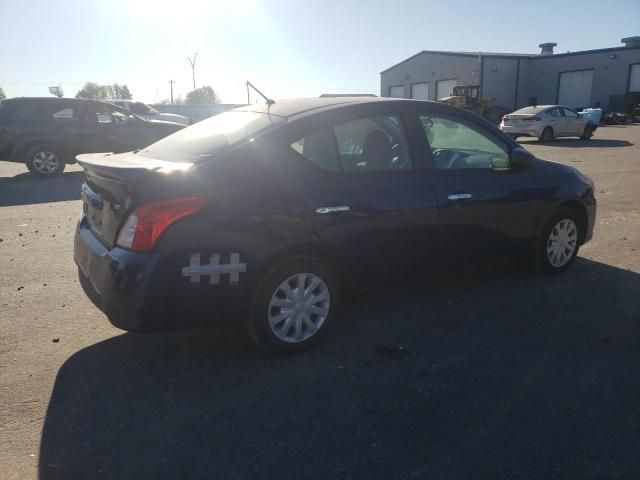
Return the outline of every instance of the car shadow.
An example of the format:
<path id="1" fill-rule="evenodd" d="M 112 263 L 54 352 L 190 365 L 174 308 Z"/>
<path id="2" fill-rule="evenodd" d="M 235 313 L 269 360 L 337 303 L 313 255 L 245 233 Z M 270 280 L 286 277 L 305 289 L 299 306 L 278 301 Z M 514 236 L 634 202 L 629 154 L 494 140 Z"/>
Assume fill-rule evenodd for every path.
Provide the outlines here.
<path id="1" fill-rule="evenodd" d="M 13 177 L 0 177 L 0 206 L 10 206 L 57 202 L 80 199 L 80 190 L 84 177 L 84 172 L 80 171 L 68 172 L 52 178 L 42 178 L 29 173 L 20 174 Z"/>
<path id="2" fill-rule="evenodd" d="M 344 307 L 341 321 L 326 341 L 304 355 L 277 357 L 261 353 L 242 334 L 207 331 L 159 334 L 126 333 L 78 351 L 59 370 L 44 421 L 39 460 L 39 479 L 110 478 L 188 478 L 192 479 L 327 478 L 517 478 L 525 470 L 531 478 L 630 478 L 640 469 L 639 442 L 636 419 L 640 417 L 640 303 L 640 274 L 580 258 L 569 272 L 557 277 L 536 276 L 506 263 L 446 275 L 411 285 L 369 293 Z"/>
<path id="3" fill-rule="evenodd" d="M 558 138 L 551 142 L 544 143 L 534 139 L 527 139 L 528 141 L 519 143 L 525 144 L 534 143 L 532 144 L 548 147 L 562 147 L 579 148 L 588 147 L 601 148 L 624 147 L 634 146 L 634 144 L 626 140 L 604 139 L 592 138 L 588 140 L 583 140 L 575 138 Z"/>

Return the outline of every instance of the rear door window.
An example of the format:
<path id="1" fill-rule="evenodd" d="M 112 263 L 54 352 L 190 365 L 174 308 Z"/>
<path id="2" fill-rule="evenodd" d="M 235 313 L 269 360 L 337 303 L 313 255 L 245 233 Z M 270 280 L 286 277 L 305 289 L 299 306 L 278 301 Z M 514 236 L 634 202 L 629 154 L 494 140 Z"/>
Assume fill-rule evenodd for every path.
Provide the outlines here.
<path id="1" fill-rule="evenodd" d="M 291 145 L 292 148 L 316 166 L 326 171 L 337 172 L 341 170 L 339 162 L 338 153 L 334 136 L 331 129 L 325 129 L 298 140 Z"/>
<path id="2" fill-rule="evenodd" d="M 56 106 L 53 110 L 51 117 L 54 121 L 58 122 L 71 121 L 77 119 L 77 115 L 75 110 L 70 106 Z"/>
<path id="3" fill-rule="evenodd" d="M 341 171 L 359 173 L 410 170 L 414 167 L 410 154 L 410 150 L 402 122 L 398 114 L 372 116 L 342 123 L 299 139 L 291 144 L 292 148 L 312 163 L 322 169 L 335 172 Z"/>

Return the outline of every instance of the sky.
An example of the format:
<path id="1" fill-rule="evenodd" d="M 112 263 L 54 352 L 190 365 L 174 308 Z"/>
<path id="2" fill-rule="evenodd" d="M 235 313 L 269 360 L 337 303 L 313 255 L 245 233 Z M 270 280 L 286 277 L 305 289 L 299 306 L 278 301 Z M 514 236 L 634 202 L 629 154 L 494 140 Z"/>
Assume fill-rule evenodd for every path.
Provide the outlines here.
<path id="1" fill-rule="evenodd" d="M 48 96 L 48 86 L 60 84 L 67 97 L 73 97 L 86 81 L 127 84 L 135 99 L 151 103 L 170 98 L 169 80 L 174 79 L 174 99 L 192 89 L 192 73 L 188 58 L 198 53 L 195 70 L 197 87 L 210 84 L 224 103 L 246 103 L 245 80 L 249 80 L 273 98 L 316 96 L 323 93 L 379 93 L 381 71 L 422 50 L 484 51 L 538 53 L 538 43 L 557 42 L 556 53 L 619 46 L 621 37 L 640 35 L 640 0 L 592 1 L 588 0 L 517 2 L 512 1 L 341 0 L 0 0 L 0 85 L 8 96 Z"/>

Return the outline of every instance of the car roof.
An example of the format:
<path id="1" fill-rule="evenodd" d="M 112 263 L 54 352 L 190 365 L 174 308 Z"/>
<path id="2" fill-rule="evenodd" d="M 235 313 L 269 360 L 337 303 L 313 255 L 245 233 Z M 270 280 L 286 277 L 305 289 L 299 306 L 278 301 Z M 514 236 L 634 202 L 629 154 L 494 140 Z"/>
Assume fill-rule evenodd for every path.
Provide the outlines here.
<path id="1" fill-rule="evenodd" d="M 563 107 L 560 105 L 538 105 L 534 106 L 529 106 L 523 107 L 511 113 L 516 114 L 524 110 L 532 111 L 538 113 L 536 112 L 541 112 L 545 110 L 558 107 Z M 569 107 L 564 107 L 567 108 Z"/>
<path id="2" fill-rule="evenodd" d="M 355 97 L 329 97 L 301 98 L 278 100 L 274 103 L 270 105 L 265 103 L 261 104 L 248 105 L 234 109 L 237 111 L 247 111 L 271 114 L 287 118 L 303 115 L 312 111 L 327 110 L 347 105 L 351 105 L 367 103 L 376 103 L 394 101 L 411 101 L 406 99 L 371 97 L 353 96 Z"/>

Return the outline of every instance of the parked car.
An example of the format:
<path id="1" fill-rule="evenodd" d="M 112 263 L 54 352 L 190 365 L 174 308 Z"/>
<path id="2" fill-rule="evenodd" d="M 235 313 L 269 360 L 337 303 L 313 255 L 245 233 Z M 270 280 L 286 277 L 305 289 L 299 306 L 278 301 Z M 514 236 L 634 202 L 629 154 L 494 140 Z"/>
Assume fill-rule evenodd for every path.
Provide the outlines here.
<path id="1" fill-rule="evenodd" d="M 183 128 L 183 125 L 167 122 L 149 122 L 121 108 L 106 103 L 88 100 L 55 98 L 24 98 L 3 99 L 0 103 L 0 159 L 17 162 L 24 162 L 30 172 L 43 176 L 49 176 L 61 173 L 67 163 L 75 163 L 76 154 L 91 152 L 122 152 L 134 150 L 148 145 Z"/>
<path id="2" fill-rule="evenodd" d="M 121 100 L 118 99 L 114 100 L 109 100 L 110 103 L 125 109 L 147 120 L 155 120 L 168 121 L 178 123 L 185 125 L 189 125 L 192 123 L 189 117 L 177 114 L 160 112 L 157 110 L 142 102 L 130 100 Z"/>
<path id="3" fill-rule="evenodd" d="M 504 116 L 500 125 L 500 129 L 515 139 L 522 136 L 529 137 L 537 137 L 542 142 L 549 142 L 558 137 L 576 136 L 586 140 L 592 137 L 597 128 L 596 124 L 587 118 L 583 118 L 573 109 L 559 105 L 543 105 L 526 107 Z"/>
<path id="4" fill-rule="evenodd" d="M 251 105 L 223 113 L 189 127 L 135 153 L 78 155 L 87 177 L 81 189 L 85 207 L 75 233 L 75 259 L 84 291 L 117 327 L 135 332 L 186 328 L 231 319 L 242 319 L 249 333 L 264 348 L 283 352 L 300 351 L 316 343 L 335 320 L 343 292 L 356 292 L 396 282 L 405 282 L 429 272 L 502 257 L 529 257 L 543 273 L 557 274 L 573 263 L 580 246 L 592 238 L 596 208 L 593 181 L 572 167 L 538 159 L 493 125 L 472 113 L 443 104 L 410 100 L 355 97 L 281 101 L 269 106 Z"/>

